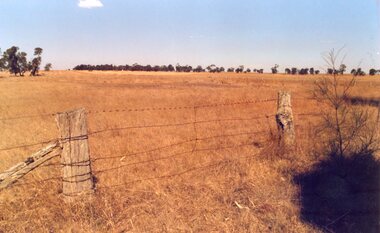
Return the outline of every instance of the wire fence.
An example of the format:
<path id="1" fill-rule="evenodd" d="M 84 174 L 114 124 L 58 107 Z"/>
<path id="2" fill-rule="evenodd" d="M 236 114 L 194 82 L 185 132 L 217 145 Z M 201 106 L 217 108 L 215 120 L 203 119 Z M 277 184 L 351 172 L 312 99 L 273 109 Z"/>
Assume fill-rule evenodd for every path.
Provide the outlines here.
<path id="1" fill-rule="evenodd" d="M 252 131 L 246 130 L 242 132 L 217 134 L 202 137 L 198 135 L 202 124 L 210 123 L 233 122 L 240 122 L 275 118 L 275 114 L 271 114 L 259 115 L 245 118 L 241 117 L 222 118 L 198 120 L 197 111 L 200 109 L 209 109 L 230 106 L 244 106 L 261 103 L 276 102 L 278 99 L 262 99 L 260 100 L 250 100 L 210 104 L 210 103 L 192 106 L 180 106 L 136 108 L 127 108 L 96 110 L 92 110 L 86 111 L 90 118 L 92 114 L 105 114 L 125 112 L 167 111 L 178 110 L 193 110 L 192 120 L 183 122 L 178 122 L 162 124 L 136 125 L 132 125 L 115 127 L 107 127 L 99 129 L 90 130 L 87 135 L 80 135 L 68 138 L 54 138 L 31 143 L 29 144 L 16 145 L 0 148 L 0 152 L 46 144 L 58 140 L 62 142 L 87 139 L 89 137 L 96 137 L 103 133 L 136 129 L 167 128 L 169 127 L 174 128 L 182 126 L 189 126 L 193 128 L 193 137 L 180 141 L 175 142 L 150 149 L 136 152 L 115 154 L 111 152 L 107 155 L 92 154 L 88 163 L 96 163 L 112 160 L 121 164 L 92 171 L 93 175 L 97 176 L 126 168 L 132 166 L 149 164 L 199 152 L 216 151 L 241 148 L 246 147 L 254 147 L 253 142 L 248 140 L 242 143 L 236 143 L 229 145 L 224 145 L 205 147 L 200 148 L 199 143 L 203 141 L 204 145 L 207 140 L 227 138 L 242 136 L 264 136 L 269 133 L 268 130 L 258 130 Z M 220 160 L 216 162 L 204 164 L 188 168 L 172 174 L 138 179 L 136 180 L 121 184 L 111 184 L 107 186 L 103 185 L 96 187 L 99 189 L 117 187 L 147 180 L 171 178 L 191 172 L 208 168 L 214 166 L 229 162 L 229 160 Z M 136 158 L 139 156 L 160 151 L 165 149 L 169 149 L 187 144 L 191 147 L 179 152 L 175 151 L 164 156 L 139 161 L 124 163 L 123 160 L 131 157 Z M 72 177 L 65 177 L 64 181 L 62 177 L 51 177 L 37 181 L 25 182 L 19 182 L 14 186 L 21 186 L 44 183 L 50 181 L 58 181 L 71 182 L 70 178 L 77 178 L 77 175 Z M 87 161 L 71 163 L 54 162 L 49 164 L 45 164 L 39 167 L 49 168 L 69 166 L 88 166 Z M 19 116 L 4 118 L 0 118 L 0 121 L 6 121 L 42 117 L 54 116 L 58 113 L 47 113 L 49 114 Z M 299 113 L 294 116 L 308 116 L 312 117 L 321 115 L 318 113 Z M 85 177 L 89 175 L 89 173 L 78 175 Z"/>

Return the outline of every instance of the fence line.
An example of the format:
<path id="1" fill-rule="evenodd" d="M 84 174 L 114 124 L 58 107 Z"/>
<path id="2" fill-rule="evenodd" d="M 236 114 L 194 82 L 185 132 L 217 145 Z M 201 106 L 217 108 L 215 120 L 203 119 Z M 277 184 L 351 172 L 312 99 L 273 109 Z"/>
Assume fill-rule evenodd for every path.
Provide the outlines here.
<path id="1" fill-rule="evenodd" d="M 147 163 L 151 163 L 162 160 L 171 158 L 185 154 L 192 153 L 192 150 L 188 151 L 186 151 L 174 154 L 170 156 L 164 157 L 160 157 L 160 158 L 148 161 L 144 161 L 128 164 L 123 165 L 121 166 L 103 170 L 93 171 L 94 174 L 100 174 L 106 172 L 116 170 L 125 167 L 141 164 Z M 65 180 L 60 176 L 58 177 L 50 177 L 42 180 L 26 182 L 17 183 L 12 186 L 19 187 L 44 183 L 50 181 L 60 181 L 71 182 L 66 180 Z M 214 148 L 209 148 L 199 149 L 194 152 L 203 151 L 212 151 L 228 149 L 244 147 L 245 146 L 252 146 L 252 143 L 245 143 L 247 144 L 242 144 L 235 146 L 226 147 Z M 66 177 L 70 179 L 73 178 L 89 175 L 89 173 L 78 175 Z M 161 177 L 148 178 L 151 179 L 160 179 L 165 177 L 159 176 Z M 176 176 L 179 174 L 185 174 L 182 172 L 170 176 Z M 250 156 L 246 156 L 244 157 L 240 157 L 238 158 L 252 157 Z M 142 179 L 140 180 L 136 180 L 139 181 L 143 181 L 146 179 Z M 191 168 L 187 170 L 194 170 L 194 168 Z M 100 189 L 104 187 L 102 187 L 97 187 L 97 189 Z M 84 181 L 89 179 L 90 178 L 85 178 Z M 227 163 L 230 160 L 226 160 Z M 196 168 L 195 166 L 195 170 L 197 170 Z M 132 181 L 135 182 L 137 181 Z"/>
<path id="2" fill-rule="evenodd" d="M 87 135 L 93 135 L 109 131 L 118 131 L 130 129 L 151 128 L 158 128 L 178 126 L 187 125 L 206 123 L 214 122 L 233 121 L 243 121 L 263 119 L 266 118 L 272 117 L 276 116 L 272 114 L 270 115 L 261 116 L 249 118 L 238 118 L 222 119 L 218 119 L 198 121 L 188 122 L 173 124 L 152 125 L 142 126 L 132 126 L 116 128 L 111 128 L 94 131 L 90 131 Z M 34 142 L 29 144 L 25 144 L 10 146 L 11 147 L 0 148 L 0 151 L 5 151 L 29 147 L 40 145 L 52 142 L 56 140 L 59 140 L 59 138 L 55 138 L 53 139 L 49 139 L 44 141 Z M 300 113 L 296 114 L 293 115 L 297 116 L 321 116 L 321 114 L 319 113 Z M 70 138 L 63 138 L 60 140 L 76 140 L 75 136 Z"/>
<path id="3" fill-rule="evenodd" d="M 265 133 L 268 131 L 262 130 L 264 131 L 260 131 L 244 132 L 231 134 L 217 135 L 210 136 L 201 138 L 195 137 L 191 139 L 179 142 L 174 143 L 159 147 L 151 149 L 146 151 L 138 152 L 116 156 L 108 156 L 98 157 L 90 160 L 91 162 L 95 162 L 99 160 L 108 160 L 124 158 L 133 156 L 138 155 L 151 153 L 157 151 L 164 149 L 170 148 L 175 146 L 182 145 L 187 143 L 201 141 L 218 138 L 222 138 L 246 135 L 259 134 Z M 80 161 L 75 163 L 63 164 L 63 163 L 44 165 L 45 166 L 68 166 L 66 165 L 75 166 L 84 166 L 83 163 L 88 161 Z M 65 138 L 62 140 L 78 140 L 83 139 L 83 136 L 77 136 L 79 137 Z M 0 173 L 0 174 L 4 174 L 5 173 Z M 52 142 L 55 140 L 51 141 Z"/>
<path id="4" fill-rule="evenodd" d="M 109 160 L 116 159 L 125 158 L 133 156 L 151 153 L 157 151 L 175 146 L 181 145 L 192 142 L 201 141 L 218 138 L 227 137 L 239 136 L 246 135 L 252 135 L 264 133 L 267 133 L 267 131 L 253 131 L 251 132 L 247 132 L 231 134 L 217 135 L 200 138 L 195 137 L 184 141 L 178 142 L 160 147 L 154 148 L 150 150 L 139 152 L 127 154 L 125 154 L 117 156 L 111 155 L 113 156 L 105 156 L 92 159 L 90 161 L 95 162 L 99 160 Z"/>
<path id="5" fill-rule="evenodd" d="M 132 163 L 127 164 L 116 167 L 101 170 L 97 170 L 91 171 L 95 174 L 99 174 L 110 171 L 121 169 L 121 168 L 140 164 L 153 163 L 155 162 L 172 158 L 182 155 L 190 153 L 205 151 L 213 151 L 244 147 L 247 146 L 253 146 L 253 143 L 245 143 L 237 145 L 229 146 L 213 148 L 203 148 L 194 150 L 194 149 L 172 154 L 172 155 L 149 160 Z M 61 177 L 51 177 L 38 181 L 34 181 L 23 183 L 18 183 L 13 186 L 22 186 L 34 184 L 38 184 L 53 180 L 69 182 Z M 81 162 L 74 163 L 66 164 L 59 163 L 44 165 L 47 166 L 68 166 L 66 165 L 75 166 L 82 166 Z M 88 173 L 83 174 L 65 177 L 67 179 L 86 176 L 90 174 Z M 215 136 L 204 138 L 199 138 L 198 140 L 208 139 L 211 138 L 215 138 Z M 139 152 L 140 153 L 149 153 L 149 151 Z M 225 135 L 219 135 L 216 137 L 221 137 Z M 124 156 L 114 156 L 119 158 Z M 188 142 L 196 140 L 189 140 Z M 102 159 L 108 159 L 106 158 L 99 158 Z M 239 135 L 238 133 L 233 135 Z M 90 178 L 86 178 L 87 181 Z M 260 133 L 259 131 L 255 133 Z M 137 152 L 133 154 L 138 154 Z"/>
<path id="6" fill-rule="evenodd" d="M 60 128 L 60 132 L 63 137 L 41 142 L 4 148 L 0 148 L 0 151 L 10 150 L 43 144 L 58 140 L 58 144 L 63 151 L 69 152 L 71 157 L 67 160 L 63 160 L 58 164 L 51 164 L 50 166 L 58 165 L 71 171 L 73 167 L 77 167 L 73 170 L 83 169 L 79 167 L 89 167 L 87 173 L 70 172 L 62 177 L 52 177 L 33 183 L 55 180 L 59 180 L 68 186 L 74 183 L 79 185 L 83 182 L 91 180 L 91 185 L 93 181 L 93 175 L 102 174 L 127 167 L 143 164 L 150 164 L 155 162 L 174 158 L 191 153 L 206 151 L 214 151 L 246 147 L 258 147 L 245 137 L 242 143 L 236 145 L 237 140 L 229 140 L 228 143 L 234 145 L 222 145 L 218 143 L 214 146 L 203 148 L 199 148 L 199 142 L 220 138 L 225 138 L 246 135 L 257 135 L 269 132 L 266 130 L 230 133 L 230 134 L 213 135 L 204 137 L 199 137 L 198 132 L 198 128 L 200 124 L 216 122 L 233 121 L 245 121 L 262 119 L 277 116 L 279 113 L 275 114 L 245 118 L 235 118 L 200 120 L 197 119 L 198 110 L 204 108 L 212 108 L 228 106 L 243 105 L 268 102 L 280 101 L 280 96 L 279 99 L 273 99 L 251 100 L 188 106 L 166 107 L 142 108 L 117 109 L 109 110 L 87 111 L 83 109 L 62 113 L 58 113 L 57 122 L 61 117 L 65 127 Z M 178 127 L 192 124 L 194 132 L 193 138 L 163 146 L 140 152 L 115 156 L 116 155 L 103 156 L 91 159 L 88 153 L 88 147 L 83 149 L 80 145 L 84 144 L 88 145 L 88 136 L 111 131 L 119 131 L 131 129 L 154 128 Z M 180 110 L 188 109 L 193 111 L 192 121 L 166 124 L 159 124 L 108 128 L 87 132 L 86 118 L 86 114 L 129 112 L 160 111 Z M 155 158 L 151 158 L 146 160 L 126 163 L 118 166 L 106 168 L 99 170 L 92 170 L 90 166 L 91 162 L 102 160 L 120 159 L 120 161 L 127 157 L 151 153 L 155 151 L 159 151 L 163 149 L 185 144 L 188 143 L 194 143 L 191 148 L 181 152 L 173 151 L 172 154 Z M 226 159 L 215 163 L 208 163 L 201 166 L 193 167 L 182 171 L 178 173 L 132 181 L 132 183 L 147 180 L 169 178 L 190 172 L 229 162 L 231 161 Z M 79 161 L 71 162 L 72 158 L 81 158 L 82 152 L 73 154 L 71 152 L 72 144 L 66 142 L 81 141 L 74 143 L 78 148 L 82 148 L 87 157 L 86 161 Z M 40 115 L 34 115 L 5 118 L 0 119 L 1 120 L 10 120 L 49 116 L 53 116 L 56 114 L 42 114 Z M 321 113 L 301 113 L 295 115 L 302 116 L 319 116 Z M 74 187 L 74 192 L 67 193 L 63 188 L 64 195 L 69 196 L 74 195 L 78 189 Z M 214 144 L 213 142 L 207 142 L 203 146 Z M 108 187 L 116 187 L 124 184 L 113 185 Z M 32 183 L 22 183 L 19 185 L 27 185 Z M 97 189 L 108 188 L 106 186 L 102 186 Z M 88 189 L 94 189 L 92 184 Z M 76 121 L 74 125 L 72 120 Z"/>
<path id="7" fill-rule="evenodd" d="M 261 100 L 255 100 L 245 101 L 226 103 L 219 103 L 209 104 L 194 106 L 185 106 L 163 107 L 140 108 L 115 109 L 107 110 L 88 110 L 87 113 L 90 114 L 104 113 L 131 112 L 155 111 L 176 110 L 187 109 L 191 109 L 195 107 L 200 108 L 206 108 L 222 106 L 226 106 L 246 104 L 277 101 L 277 99 L 263 99 Z M 53 117 L 60 112 L 57 112 L 53 113 L 37 114 L 20 116 L 8 117 L 0 118 L 0 121 L 12 120 L 43 117 L 47 117 L 49 116 Z M 295 100 L 314 100 L 314 98 L 307 97 L 304 97 L 300 98 L 292 98 Z"/>
<path id="8" fill-rule="evenodd" d="M 134 183 L 152 180 L 161 179 L 168 179 L 173 177 L 180 176 L 187 173 L 199 170 L 201 170 L 217 166 L 221 164 L 225 164 L 231 161 L 229 160 L 224 160 L 216 163 L 209 163 L 203 166 L 192 167 L 192 168 L 184 170 L 184 171 L 177 173 L 161 176 L 152 177 L 148 178 L 135 180 L 128 182 L 120 184 L 113 185 L 107 186 L 100 186 L 96 188 L 97 190 L 102 189 L 106 189 L 115 188 L 123 186 L 126 186 Z"/>
<path id="9" fill-rule="evenodd" d="M 198 166 L 187 169 L 180 172 L 175 173 L 161 176 L 157 176 L 141 179 L 139 179 L 119 184 L 112 185 L 106 186 L 98 186 L 97 185 L 96 190 L 109 189 L 116 188 L 124 186 L 128 186 L 128 185 L 140 182 L 153 180 L 162 179 L 168 179 L 186 174 L 192 172 L 206 169 L 220 165 L 227 164 L 231 162 L 231 160 L 225 159 L 222 160 L 220 160 L 217 162 L 207 163 L 201 166 Z M 256 153 L 254 154 L 242 157 L 238 157 L 241 159 L 248 159 L 258 154 Z M 72 193 L 73 196 L 77 193 Z"/>
<path id="10" fill-rule="evenodd" d="M 99 190 L 104 189 L 108 189 L 120 187 L 139 182 L 160 179 L 168 179 L 179 176 L 191 172 L 205 169 L 213 167 L 231 162 L 231 160 L 225 159 L 219 161 L 215 163 L 208 163 L 202 166 L 193 167 L 185 170 L 181 172 L 162 176 L 159 176 L 142 179 L 134 180 L 129 182 L 125 182 L 125 183 L 107 186 L 99 186 L 95 189 Z M 238 158 L 243 159 L 245 158 L 247 159 L 257 155 L 257 153 L 248 156 L 240 157 Z"/>
<path id="11" fill-rule="evenodd" d="M 138 162 L 121 165 L 120 166 L 103 169 L 104 170 L 93 171 L 94 174 L 100 174 L 106 172 L 117 170 L 121 169 L 122 168 L 141 164 L 152 163 L 173 158 L 190 153 L 192 153 L 204 151 L 212 151 L 223 150 L 227 149 L 238 148 L 247 146 L 251 146 L 254 144 L 250 143 L 245 143 L 243 144 L 239 144 L 239 145 L 223 147 L 213 148 L 193 149 L 177 153 L 175 153 L 171 155 L 163 157 L 160 157 L 156 159 L 152 159 Z"/>
<path id="12" fill-rule="evenodd" d="M 245 104 L 250 104 L 254 103 L 267 102 L 276 101 L 276 99 L 264 99 L 260 100 L 256 100 L 242 101 L 233 102 L 219 103 L 207 104 L 196 106 L 197 105 L 191 106 L 182 106 L 166 107 L 162 107 L 140 108 L 133 108 L 104 110 L 91 110 L 85 111 L 89 114 L 103 113 L 122 112 L 133 112 L 156 111 L 178 110 L 185 109 L 193 109 L 194 107 L 199 108 L 206 108 L 222 106 L 238 105 Z M 8 117 L 0 118 L 0 121 L 11 120 L 21 119 L 34 118 L 51 116 L 52 117 L 53 117 L 60 112 L 56 112 L 54 113 L 50 113 L 36 114 L 20 116 Z"/>
<path id="13" fill-rule="evenodd" d="M 231 102 L 221 103 L 207 104 L 201 105 L 185 106 L 165 107 L 140 108 L 117 109 L 105 110 L 91 110 L 87 111 L 87 113 L 92 114 L 102 113 L 125 112 L 135 112 L 154 111 L 158 111 L 179 110 L 185 109 L 204 108 L 209 108 L 223 106 L 232 106 L 236 105 L 249 104 L 266 102 L 270 102 L 277 101 L 277 99 L 263 99 L 261 100 L 253 100 L 245 101 Z"/>
<path id="14" fill-rule="evenodd" d="M 262 119 L 276 116 L 273 113 L 272 115 L 268 115 L 255 117 L 247 118 L 239 118 L 219 119 L 206 120 L 198 121 L 197 120 L 190 122 L 177 123 L 171 124 L 151 125 L 131 126 L 121 127 L 115 128 L 111 128 L 93 131 L 89 131 L 88 135 L 93 135 L 105 132 L 114 131 L 121 131 L 130 129 L 151 128 L 159 128 L 170 127 L 181 126 L 198 124 L 215 122 L 232 121 L 245 121 Z"/>

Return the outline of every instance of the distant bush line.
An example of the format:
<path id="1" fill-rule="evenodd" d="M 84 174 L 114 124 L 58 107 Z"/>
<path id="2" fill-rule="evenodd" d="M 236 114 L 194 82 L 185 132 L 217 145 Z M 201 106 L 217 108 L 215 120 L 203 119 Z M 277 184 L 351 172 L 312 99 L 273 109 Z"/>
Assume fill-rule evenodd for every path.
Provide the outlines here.
<path id="1" fill-rule="evenodd" d="M 83 64 L 75 66 L 73 70 L 100 71 L 134 71 L 157 72 L 185 72 L 189 73 L 191 72 L 198 73 L 202 72 L 219 73 L 224 72 L 247 73 L 264 73 L 264 69 L 261 68 L 255 69 L 246 68 L 242 65 L 236 68 L 232 67 L 225 69 L 223 66 L 219 67 L 215 65 L 211 65 L 206 67 L 205 68 L 199 65 L 195 67 L 187 65 L 182 65 L 178 64 L 174 67 L 172 64 L 166 65 L 141 65 L 136 63 L 132 65 L 114 65 L 110 64 L 96 65 L 87 65 Z M 291 68 L 285 68 L 285 74 L 296 75 L 317 75 L 321 73 L 320 71 L 313 68 L 297 68 L 293 67 Z M 344 74 L 346 71 L 346 66 L 343 64 L 338 70 L 328 69 L 326 70 L 326 74 Z M 359 67 L 358 69 L 352 69 L 351 74 L 355 76 L 363 76 L 367 74 Z M 368 73 L 369 75 L 373 75 L 380 74 L 380 70 L 378 70 L 371 68 Z M 278 73 L 279 65 L 276 64 L 275 66 L 271 68 L 271 73 L 274 74 Z"/>

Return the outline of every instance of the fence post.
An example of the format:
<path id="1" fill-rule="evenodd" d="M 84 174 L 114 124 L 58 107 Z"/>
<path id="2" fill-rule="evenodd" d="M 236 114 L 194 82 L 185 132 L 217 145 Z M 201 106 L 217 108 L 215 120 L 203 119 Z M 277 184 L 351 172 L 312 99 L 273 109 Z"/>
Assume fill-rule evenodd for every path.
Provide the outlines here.
<path id="1" fill-rule="evenodd" d="M 62 191 L 66 200 L 70 201 L 83 194 L 93 193 L 94 185 L 91 169 L 91 163 L 89 155 L 88 137 L 87 130 L 86 114 L 85 109 L 81 108 L 70 112 L 58 113 L 56 119 L 60 133 L 60 141 L 62 148 L 61 158 L 62 168 L 62 176 L 63 184 Z"/>
<path id="2" fill-rule="evenodd" d="M 279 138 L 281 143 L 286 146 L 290 146 L 294 145 L 295 139 L 295 132 L 293 119 L 293 115 L 291 105 L 291 95 L 289 92 L 283 91 L 279 91 L 278 96 L 278 102 L 276 118 L 277 125 L 279 134 Z"/>

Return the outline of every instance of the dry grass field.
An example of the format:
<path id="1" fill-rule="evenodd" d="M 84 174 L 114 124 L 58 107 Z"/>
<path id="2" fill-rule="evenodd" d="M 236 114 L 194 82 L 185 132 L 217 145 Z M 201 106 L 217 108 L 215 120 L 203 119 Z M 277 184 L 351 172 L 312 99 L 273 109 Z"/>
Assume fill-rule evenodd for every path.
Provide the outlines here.
<path id="1" fill-rule="evenodd" d="M 324 105 L 310 98 L 314 81 L 322 76 L 294 76 L 265 74 L 203 73 L 187 73 L 51 71 L 37 77 L 13 77 L 0 72 L 0 172 L 25 159 L 32 153 L 44 146 L 38 142 L 46 142 L 58 138 L 58 132 L 54 114 L 83 107 L 87 110 L 90 150 L 93 171 L 96 178 L 96 191 L 92 198 L 75 203 L 66 203 L 62 201 L 59 158 L 55 158 L 27 175 L 11 187 L 0 192 L 0 232 L 377 232 L 379 228 L 379 183 L 376 174 L 363 175 L 355 173 L 367 187 L 350 196 L 334 196 L 337 200 L 331 199 L 325 191 L 335 191 L 330 183 L 320 185 L 324 190 L 318 197 L 308 198 L 305 194 L 307 175 L 313 172 L 326 157 L 317 152 L 318 139 L 314 133 L 314 127 L 320 119 L 316 114 L 324 110 Z M 280 89 L 291 91 L 297 139 L 296 149 L 286 153 L 279 148 L 275 139 L 277 129 L 275 119 L 277 93 Z M 358 78 L 353 96 L 380 100 L 380 76 Z M 347 211 L 331 210 L 340 201 L 355 204 Z M 372 171 L 362 162 L 354 161 L 356 172 Z M 378 159 L 375 155 L 373 169 L 377 169 Z M 307 201 L 317 203 L 318 208 L 311 207 Z M 325 175 L 326 180 L 335 179 Z M 17 146 L 35 144 L 23 147 Z"/>

